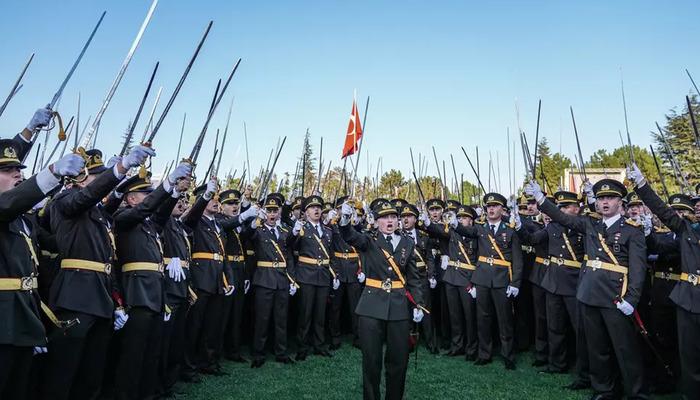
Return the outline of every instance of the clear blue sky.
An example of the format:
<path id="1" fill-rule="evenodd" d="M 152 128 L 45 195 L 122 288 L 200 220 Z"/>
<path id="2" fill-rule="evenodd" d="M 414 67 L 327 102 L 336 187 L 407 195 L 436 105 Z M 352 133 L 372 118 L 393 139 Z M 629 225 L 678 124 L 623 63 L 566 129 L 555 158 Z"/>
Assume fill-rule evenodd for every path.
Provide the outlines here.
<path id="1" fill-rule="evenodd" d="M 482 170 L 486 170 L 488 150 L 500 152 L 501 174 L 507 176 L 505 128 L 516 129 L 515 100 L 519 101 L 522 126 L 534 143 L 537 100 L 542 99 L 541 135 L 549 139 L 551 147 L 573 157 L 576 148 L 567 107 L 574 106 L 585 158 L 597 149 L 619 146 L 618 129 L 625 131 L 619 80 L 622 66 L 633 142 L 648 146 L 653 123 L 672 107 L 682 105 L 691 88 L 684 67 L 700 78 L 700 63 L 694 39 L 700 10 L 698 1 L 609 1 L 379 2 L 375 1 L 257 2 L 162 0 L 103 121 L 97 146 L 110 155 L 117 151 L 122 133 L 135 113 L 153 64 L 162 62 L 155 85 L 165 87 L 161 108 L 175 85 L 207 22 L 213 18 L 215 24 L 191 73 L 154 144 L 159 155 L 153 172 L 159 173 L 166 160 L 174 159 L 183 112 L 188 114 L 184 146 L 188 152 L 201 127 L 217 79 L 225 76 L 238 56 L 244 59 L 229 91 L 210 127 L 207 143 L 213 143 L 215 128 L 224 126 L 229 101 L 235 94 L 235 104 L 222 172 L 244 165 L 242 121 L 247 122 L 251 162 L 256 172 L 280 135 L 289 137 L 278 170 L 293 171 L 305 129 L 310 126 L 315 148 L 323 135 L 325 155 L 338 165 L 354 88 L 363 109 L 366 95 L 372 96 L 367 122 L 366 154 L 374 165 L 380 155 L 385 169 L 396 168 L 410 172 L 409 147 L 428 155 L 433 144 L 440 157 L 449 160 L 450 151 L 455 155 L 459 172 L 472 179 L 458 145 L 464 145 L 471 153 L 478 144 L 482 155 Z M 82 121 L 96 113 L 146 13 L 150 0 L 110 1 L 4 1 L 0 6 L 0 35 L 4 38 L 0 63 L 0 95 L 3 100 L 30 52 L 37 55 L 25 78 L 24 87 L 0 119 L 1 135 L 6 138 L 23 128 L 34 109 L 49 102 L 102 10 L 108 10 L 103 24 L 65 93 L 60 108 L 67 117 L 74 113 L 78 90 L 82 93 Z M 209 155 L 211 145 L 202 152 L 202 160 Z M 364 158 L 359 174 L 363 174 L 367 164 Z M 145 116 L 136 131 L 142 133 Z M 522 170 L 521 156 L 516 165 Z"/>

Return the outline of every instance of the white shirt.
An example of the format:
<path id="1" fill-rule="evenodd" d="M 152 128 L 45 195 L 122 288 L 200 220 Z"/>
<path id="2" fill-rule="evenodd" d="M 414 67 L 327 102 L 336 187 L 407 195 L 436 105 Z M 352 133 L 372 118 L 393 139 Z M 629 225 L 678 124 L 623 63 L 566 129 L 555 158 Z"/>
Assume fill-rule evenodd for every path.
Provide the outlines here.
<path id="1" fill-rule="evenodd" d="M 391 235 L 384 234 L 380 232 L 380 234 L 384 236 L 386 238 L 388 235 L 391 239 L 391 241 L 390 242 L 392 246 L 392 250 L 395 250 L 398 245 L 400 241 L 400 236 L 397 235 L 392 233 Z"/>
<path id="2" fill-rule="evenodd" d="M 220 234 L 220 228 L 216 222 L 215 217 L 212 216 L 202 215 L 206 218 L 214 223 L 215 228 L 218 234 L 219 232 Z"/>
<path id="3" fill-rule="evenodd" d="M 620 214 L 616 214 L 616 215 L 607 219 L 603 218 L 603 221 L 608 229 L 618 221 L 621 217 L 621 215 Z"/>

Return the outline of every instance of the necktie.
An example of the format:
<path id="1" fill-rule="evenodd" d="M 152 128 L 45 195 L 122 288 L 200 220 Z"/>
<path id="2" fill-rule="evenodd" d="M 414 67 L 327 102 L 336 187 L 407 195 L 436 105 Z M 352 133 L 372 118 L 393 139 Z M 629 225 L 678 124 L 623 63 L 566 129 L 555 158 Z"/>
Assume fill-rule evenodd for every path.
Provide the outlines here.
<path id="1" fill-rule="evenodd" d="M 391 235 L 387 235 L 386 238 L 386 240 L 390 245 L 393 251 L 394 246 L 393 245 L 392 237 Z"/>
<path id="2" fill-rule="evenodd" d="M 276 227 L 272 227 L 274 228 L 271 228 L 273 234 L 276 240 L 277 240 L 279 239 L 279 235 Z"/>
<path id="3" fill-rule="evenodd" d="M 323 237 L 323 232 L 321 227 L 320 224 L 318 225 L 316 225 L 316 229 L 318 233 L 321 238 Z"/>
<path id="4" fill-rule="evenodd" d="M 489 225 L 491 226 L 491 230 L 494 236 L 495 234 L 496 236 L 496 225 Z"/>

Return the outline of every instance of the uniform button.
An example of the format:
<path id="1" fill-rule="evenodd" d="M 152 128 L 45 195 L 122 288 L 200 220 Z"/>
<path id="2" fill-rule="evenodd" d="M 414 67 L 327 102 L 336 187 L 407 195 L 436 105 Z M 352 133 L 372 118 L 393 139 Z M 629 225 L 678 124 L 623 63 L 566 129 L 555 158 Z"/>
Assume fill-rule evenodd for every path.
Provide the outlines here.
<path id="1" fill-rule="evenodd" d="M 598 248 L 598 251 L 602 251 L 602 248 Z"/>
<path id="2" fill-rule="evenodd" d="M 565 248 L 565 245 L 562 245 L 561 248 Z"/>

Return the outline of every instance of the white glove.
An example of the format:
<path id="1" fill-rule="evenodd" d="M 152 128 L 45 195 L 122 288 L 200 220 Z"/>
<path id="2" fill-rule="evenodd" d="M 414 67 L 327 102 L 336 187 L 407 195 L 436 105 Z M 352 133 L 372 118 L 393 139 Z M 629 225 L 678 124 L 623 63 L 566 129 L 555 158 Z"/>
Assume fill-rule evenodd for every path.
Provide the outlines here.
<path id="1" fill-rule="evenodd" d="M 35 112 L 26 128 L 27 130 L 32 131 L 36 130 L 38 128 L 44 127 L 48 125 L 52 117 L 53 113 L 49 108 L 40 108 Z"/>
<path id="2" fill-rule="evenodd" d="M 357 276 L 359 283 L 364 283 L 366 277 L 364 273 L 364 272 L 360 272 Z"/>
<path id="3" fill-rule="evenodd" d="M 244 283 L 244 294 L 247 294 L 249 292 L 251 283 L 250 284 L 250 280 L 245 280 Z"/>
<path id="4" fill-rule="evenodd" d="M 506 290 L 506 293 L 507 297 L 512 297 L 514 298 L 518 296 L 519 292 L 519 288 L 511 286 L 508 286 Z"/>
<path id="5" fill-rule="evenodd" d="M 643 227 L 645 236 L 647 236 L 652 233 L 653 227 L 653 223 L 651 215 L 647 214 L 642 214 L 641 219 L 641 220 Z"/>
<path id="6" fill-rule="evenodd" d="M 468 290 L 468 294 L 474 299 L 476 299 L 477 295 L 476 287 L 474 286 L 470 286 L 472 287 Z"/>
<path id="7" fill-rule="evenodd" d="M 458 224 L 458 220 L 455 213 L 451 211 L 447 213 L 449 227 L 456 228 Z"/>
<path id="8" fill-rule="evenodd" d="M 247 209 L 247 210 L 243 212 L 239 215 L 239 219 L 242 221 L 255 217 L 258 213 L 258 207 L 256 206 L 252 206 Z"/>
<path id="9" fill-rule="evenodd" d="M 71 153 L 64 156 L 53 164 L 52 169 L 53 174 L 59 176 L 76 176 L 82 172 L 84 168 L 85 164 L 85 160 L 80 155 Z"/>
<path id="10" fill-rule="evenodd" d="M 129 153 L 122 159 L 121 163 L 122 167 L 126 169 L 130 169 L 138 166 L 145 162 L 148 156 L 154 157 L 156 153 L 153 149 L 142 145 L 138 145 L 133 147 Z"/>
<path id="11" fill-rule="evenodd" d="M 524 189 L 524 193 L 528 196 L 533 196 L 537 202 L 537 203 L 541 204 L 545 197 L 539 184 L 535 180 L 531 180 L 528 184 L 525 185 Z"/>
<path id="12" fill-rule="evenodd" d="M 353 207 L 345 201 L 341 206 L 341 213 L 340 226 L 344 226 L 348 225 L 355 211 Z"/>
<path id="13" fill-rule="evenodd" d="M 424 316 L 424 315 L 423 311 L 417 308 L 414 308 L 413 311 L 413 321 L 417 323 L 420 323 Z"/>
<path id="14" fill-rule="evenodd" d="M 264 208 L 259 208 L 258 210 L 257 217 L 262 220 L 264 220 L 267 218 L 267 214 Z"/>
<path id="15" fill-rule="evenodd" d="M 441 258 L 441 265 L 440 265 L 443 270 L 446 270 L 448 266 L 449 258 L 450 257 L 446 255 L 442 255 Z"/>
<path id="16" fill-rule="evenodd" d="M 295 285 L 291 284 L 290 283 L 290 287 L 289 292 L 290 296 L 294 296 L 297 291 L 297 289 Z"/>
<path id="17" fill-rule="evenodd" d="M 33 355 L 48 353 L 47 347 L 39 346 L 35 346 L 33 349 Z"/>
<path id="18" fill-rule="evenodd" d="M 437 282 L 435 278 L 434 277 L 430 277 L 432 278 L 429 278 L 429 286 L 431 289 L 435 289 L 436 285 L 437 287 Z"/>
<path id="19" fill-rule="evenodd" d="M 516 206 L 516 208 L 511 208 L 511 210 L 510 223 L 514 225 L 516 231 L 520 230 L 522 226 L 522 224 L 519 213 Z"/>
<path id="20" fill-rule="evenodd" d="M 633 181 L 637 187 L 643 187 L 646 181 L 643 175 L 636 164 L 637 163 L 632 163 L 631 167 L 627 167 L 627 176 L 628 180 Z"/>
<path id="21" fill-rule="evenodd" d="M 476 207 L 475 210 L 478 217 L 480 217 L 483 213 L 483 208 L 481 207 Z"/>
<path id="22" fill-rule="evenodd" d="M 215 178 L 208 180 L 207 184 L 203 198 L 208 201 L 211 200 L 211 199 L 218 188 L 218 184 Z"/>
<path id="23" fill-rule="evenodd" d="M 168 180 L 171 185 L 175 185 L 178 180 L 186 177 L 190 175 L 192 171 L 192 165 L 186 162 L 182 162 L 168 175 Z"/>
<path id="24" fill-rule="evenodd" d="M 164 312 L 163 316 L 163 320 L 164 322 L 168 322 L 171 318 L 172 314 L 169 312 Z"/>
<path id="25" fill-rule="evenodd" d="M 224 296 L 228 297 L 229 296 L 233 294 L 235 290 L 235 288 L 233 285 L 229 285 L 228 287 L 224 289 Z"/>
<path id="26" fill-rule="evenodd" d="M 173 257 L 166 267 L 165 269 L 168 271 L 168 274 L 171 279 L 176 282 L 184 281 L 187 278 L 181 265 L 181 260 L 177 257 Z"/>
<path id="27" fill-rule="evenodd" d="M 634 307 L 624 299 L 621 299 L 621 301 L 616 303 L 617 308 L 625 315 L 627 316 L 631 315 L 634 311 Z"/>
<path id="28" fill-rule="evenodd" d="M 293 230 L 292 232 L 294 236 L 297 236 L 300 232 L 304 225 L 302 221 L 298 220 L 297 220 L 294 225 Z"/>
<path id="29" fill-rule="evenodd" d="M 589 199 L 591 198 L 595 199 L 595 196 L 593 190 L 593 185 L 589 180 L 585 180 L 583 184 L 583 192 Z"/>
<path id="30" fill-rule="evenodd" d="M 431 223 L 430 218 L 427 212 L 422 212 L 420 215 L 420 221 L 422 221 L 425 227 L 428 227 L 430 224 Z"/>
<path id="31" fill-rule="evenodd" d="M 105 167 L 108 169 L 114 168 L 112 167 L 123 160 L 121 156 L 115 156 L 117 155 L 110 157 L 110 159 L 105 163 Z"/>
<path id="32" fill-rule="evenodd" d="M 327 216 L 324 220 L 324 224 L 327 225 L 338 216 L 338 212 L 334 209 L 333 209 L 328 212 Z"/>
<path id="33" fill-rule="evenodd" d="M 336 278 L 334 280 L 333 278 L 332 284 L 333 290 L 337 290 L 338 289 L 340 285 L 340 281 Z"/>
<path id="34" fill-rule="evenodd" d="M 366 214 L 366 219 L 367 223 L 373 226 L 374 226 L 375 222 L 374 214 L 370 211 L 367 211 Z"/>
<path id="35" fill-rule="evenodd" d="M 114 330 L 117 331 L 123 328 L 126 323 L 128 320 L 129 316 L 125 312 L 123 309 L 116 309 L 114 312 Z"/>

